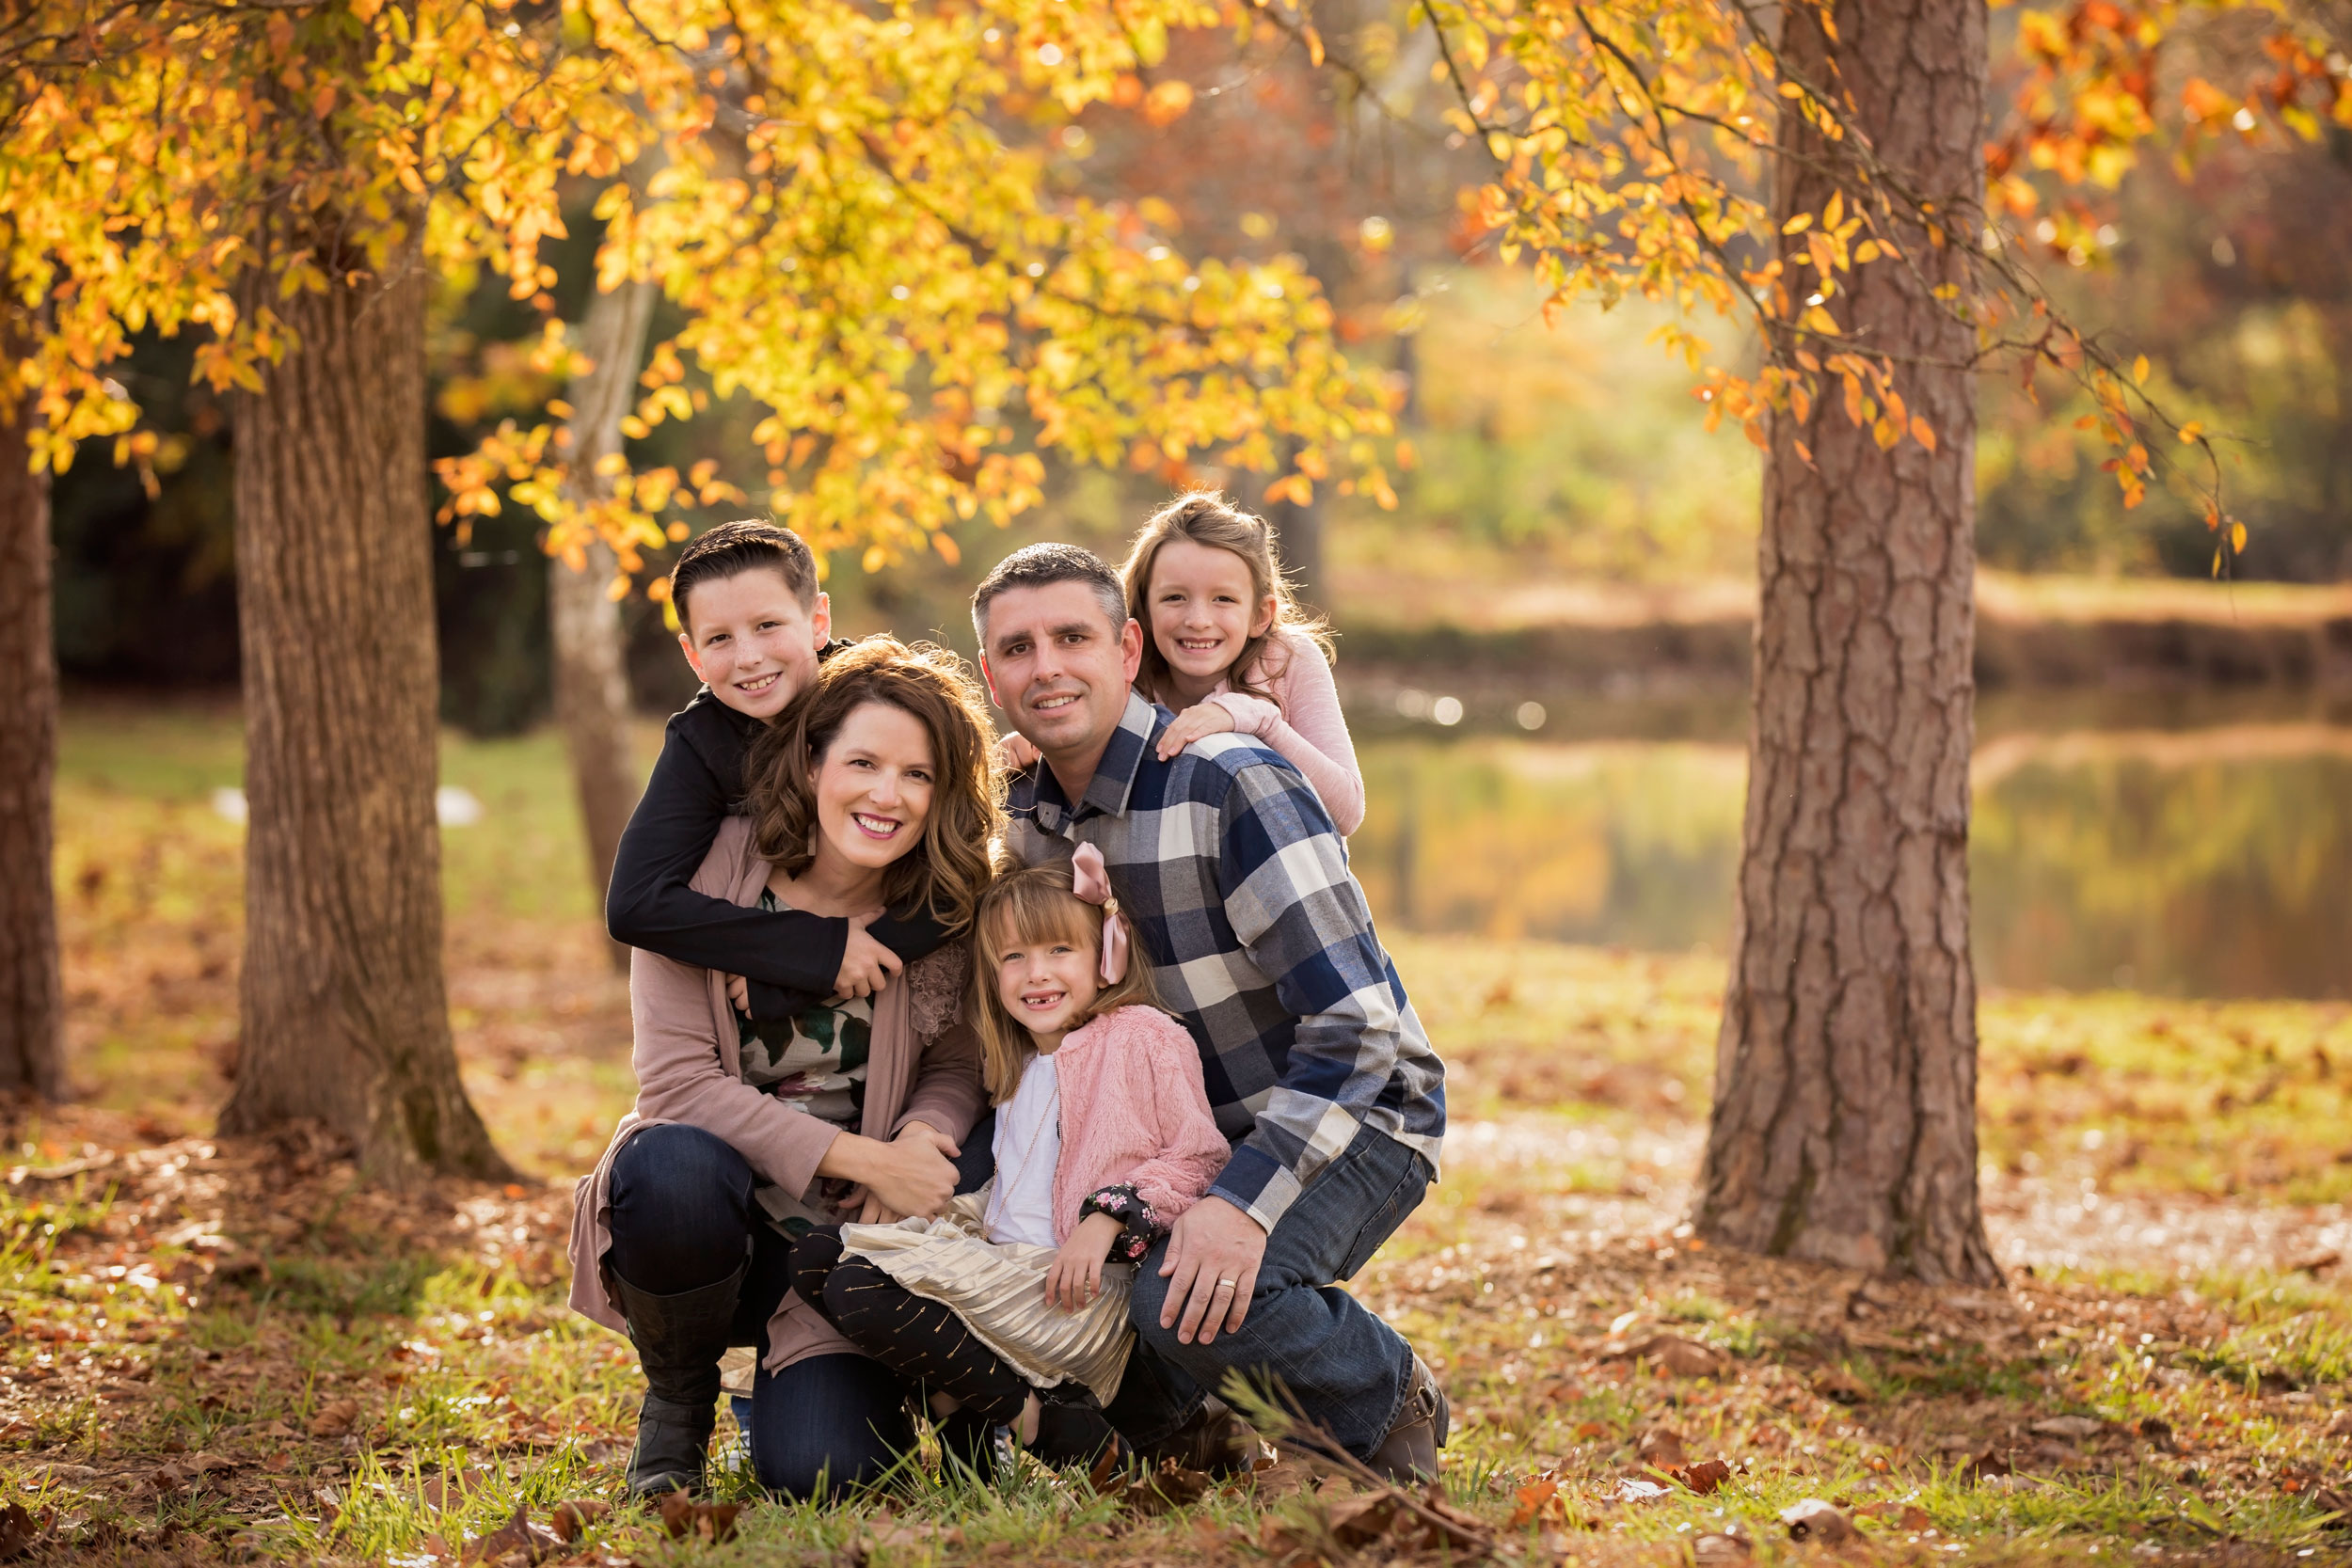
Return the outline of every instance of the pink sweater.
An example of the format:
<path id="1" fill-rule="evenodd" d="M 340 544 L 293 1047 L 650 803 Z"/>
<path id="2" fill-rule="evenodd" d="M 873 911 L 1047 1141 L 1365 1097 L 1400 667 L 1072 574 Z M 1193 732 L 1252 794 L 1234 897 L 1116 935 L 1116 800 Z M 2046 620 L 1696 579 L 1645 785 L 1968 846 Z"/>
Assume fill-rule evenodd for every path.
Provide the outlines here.
<path id="1" fill-rule="evenodd" d="M 1207 698 L 1230 713 L 1237 732 L 1254 736 L 1293 763 L 1314 789 L 1343 836 L 1356 832 L 1365 815 L 1365 792 L 1360 769 L 1341 707 L 1331 669 L 1318 647 L 1302 638 L 1278 632 L 1261 652 L 1257 683 L 1273 694 L 1272 703 L 1235 690 L 1227 679 Z"/>
<path id="2" fill-rule="evenodd" d="M 1206 1100 L 1198 1045 L 1181 1024 L 1156 1008 L 1130 1005 L 1097 1019 L 1070 1033 L 1054 1055 L 1059 1085 L 1061 1148 L 1053 1184 L 1053 1222 L 1057 1244 L 1075 1229 L 1085 1199 L 1107 1186 L 1132 1185 L 1165 1227 L 1200 1199 L 1230 1158 L 1230 1146 L 1216 1125 Z"/>

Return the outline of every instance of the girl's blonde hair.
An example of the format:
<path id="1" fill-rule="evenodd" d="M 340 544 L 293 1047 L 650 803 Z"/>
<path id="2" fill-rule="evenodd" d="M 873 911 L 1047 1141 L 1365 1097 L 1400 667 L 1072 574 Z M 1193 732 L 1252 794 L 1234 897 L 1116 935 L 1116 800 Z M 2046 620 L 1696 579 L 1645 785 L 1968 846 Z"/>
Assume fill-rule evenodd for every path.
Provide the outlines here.
<path id="1" fill-rule="evenodd" d="M 758 854 L 797 878 L 814 862 L 818 829 L 815 778 L 845 721 L 859 708 L 872 703 L 904 710 L 925 727 L 933 752 L 935 778 L 930 808 L 920 837 L 883 875 L 883 899 L 890 910 L 924 909 L 951 934 L 965 929 L 990 875 L 989 844 L 1002 831 L 993 732 L 978 684 L 958 655 L 930 644 L 904 645 L 888 637 L 873 637 L 850 645 L 824 660 L 816 687 L 755 738 L 747 768 L 750 808 Z"/>
<path id="2" fill-rule="evenodd" d="M 981 1043 L 983 1082 L 993 1104 L 1002 1104 L 1013 1095 L 1033 1048 L 1028 1031 L 1004 1006 L 997 985 L 997 969 L 1010 937 L 1025 944 L 1064 939 L 1089 947 L 1099 964 L 1105 910 L 1077 897 L 1067 863 L 1009 869 L 1000 873 L 980 897 L 975 919 L 973 999 L 969 1012 Z M 1104 986 L 1086 1011 L 1083 1023 L 1132 1004 L 1159 1007 L 1149 961 L 1131 937 L 1127 973 L 1121 982 Z"/>
<path id="3" fill-rule="evenodd" d="M 1217 491 L 1193 491 L 1178 497 L 1149 518 L 1136 537 L 1120 573 L 1130 614 L 1144 630 L 1141 662 L 1135 685 L 1151 700 L 1167 701 L 1169 667 L 1152 634 L 1149 597 L 1152 570 L 1161 547 L 1176 539 L 1235 553 L 1248 568 L 1252 586 L 1252 612 L 1270 594 L 1276 601 L 1276 614 L 1265 634 L 1249 638 L 1225 673 L 1237 691 L 1272 701 L 1261 680 L 1268 674 L 1261 663 L 1265 645 L 1278 634 L 1287 634 L 1293 645 L 1311 643 L 1327 662 L 1333 659 L 1332 633 L 1327 622 L 1300 606 L 1276 561 L 1274 529 L 1262 518 L 1237 510 Z"/>

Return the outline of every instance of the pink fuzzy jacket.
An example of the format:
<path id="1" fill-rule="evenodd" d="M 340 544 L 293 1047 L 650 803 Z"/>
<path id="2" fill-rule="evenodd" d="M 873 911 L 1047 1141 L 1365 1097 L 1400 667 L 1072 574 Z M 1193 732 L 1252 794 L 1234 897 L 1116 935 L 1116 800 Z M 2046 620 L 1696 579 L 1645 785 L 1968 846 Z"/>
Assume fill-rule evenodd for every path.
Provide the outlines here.
<path id="1" fill-rule="evenodd" d="M 1059 1085 L 1061 1149 L 1053 1185 L 1053 1221 L 1057 1243 L 1068 1242 L 1087 1198 L 1107 1187 L 1133 1186 L 1150 1208 L 1157 1227 L 1164 1227 L 1200 1199 L 1229 1160 L 1231 1148 L 1214 1121 L 1206 1097 L 1198 1045 L 1181 1024 L 1154 1007 L 1122 1006 L 1071 1032 L 1054 1055 Z"/>

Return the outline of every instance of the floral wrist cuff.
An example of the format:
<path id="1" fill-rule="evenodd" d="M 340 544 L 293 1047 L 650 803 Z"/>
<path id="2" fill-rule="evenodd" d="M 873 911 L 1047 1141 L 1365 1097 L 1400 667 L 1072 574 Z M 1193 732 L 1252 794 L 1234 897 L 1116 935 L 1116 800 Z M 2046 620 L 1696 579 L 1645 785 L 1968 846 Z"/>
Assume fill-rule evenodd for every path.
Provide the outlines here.
<path id="1" fill-rule="evenodd" d="M 1113 1242 L 1109 1256 L 1111 1260 L 1139 1262 L 1167 1232 L 1149 1202 L 1131 1185 L 1117 1185 L 1104 1188 L 1086 1198 L 1081 1207 L 1080 1221 L 1097 1212 L 1109 1216 L 1120 1224 L 1122 1231 Z"/>

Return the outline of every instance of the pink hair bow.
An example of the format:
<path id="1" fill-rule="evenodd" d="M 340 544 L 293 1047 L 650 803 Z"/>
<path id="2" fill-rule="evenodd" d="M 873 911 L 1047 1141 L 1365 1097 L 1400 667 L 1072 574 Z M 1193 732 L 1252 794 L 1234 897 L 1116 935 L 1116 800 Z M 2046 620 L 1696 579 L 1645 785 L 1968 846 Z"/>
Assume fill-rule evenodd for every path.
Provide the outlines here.
<path id="1" fill-rule="evenodd" d="M 1073 891 L 1078 898 L 1104 909 L 1100 971 L 1103 983 L 1115 986 L 1125 978 L 1129 960 L 1129 929 L 1110 886 L 1102 851 L 1093 844 L 1081 844 L 1073 857 Z"/>

